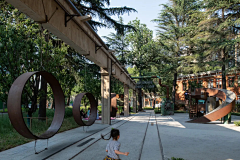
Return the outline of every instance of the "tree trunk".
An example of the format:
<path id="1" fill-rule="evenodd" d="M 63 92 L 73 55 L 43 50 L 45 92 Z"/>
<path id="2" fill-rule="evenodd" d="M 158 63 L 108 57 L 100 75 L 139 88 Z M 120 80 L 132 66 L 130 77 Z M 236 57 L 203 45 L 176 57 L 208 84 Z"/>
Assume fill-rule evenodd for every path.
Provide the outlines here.
<path id="1" fill-rule="evenodd" d="M 225 66 L 225 56 L 223 56 L 222 61 L 223 61 L 222 70 L 222 89 L 226 89 L 226 79 Z M 224 52 L 223 50 L 222 52 Z"/>
<path id="2" fill-rule="evenodd" d="M 176 87 L 177 83 L 176 85 L 177 79 L 177 72 L 175 73 L 174 74 L 173 86 L 172 93 L 172 101 L 175 107 L 175 99 Z"/>
<path id="3" fill-rule="evenodd" d="M 139 106 L 138 110 L 141 111 L 142 111 L 142 91 L 140 87 L 139 89 L 138 96 Z"/>
<path id="4" fill-rule="evenodd" d="M 70 106 L 70 94 L 67 99 L 67 106 Z"/>
<path id="5" fill-rule="evenodd" d="M 47 82 L 42 76 L 41 78 L 41 93 L 40 91 L 41 95 L 40 99 L 39 112 L 39 117 L 46 117 L 46 104 L 47 96 L 46 98 L 47 94 Z M 44 120 L 46 119 L 39 118 L 39 120 Z"/>

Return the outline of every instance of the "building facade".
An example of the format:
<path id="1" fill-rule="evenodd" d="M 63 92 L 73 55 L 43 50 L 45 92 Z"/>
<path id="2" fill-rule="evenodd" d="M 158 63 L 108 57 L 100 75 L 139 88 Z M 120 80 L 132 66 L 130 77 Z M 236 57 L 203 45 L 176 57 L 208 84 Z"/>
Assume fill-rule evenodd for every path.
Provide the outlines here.
<path id="1" fill-rule="evenodd" d="M 185 102 L 185 98 L 184 94 L 186 90 L 190 91 L 191 89 L 191 84 L 197 84 L 197 88 L 217 88 L 222 89 L 222 75 L 221 71 L 210 71 L 206 72 L 200 73 L 196 75 L 192 74 L 188 75 L 182 75 L 178 77 L 177 82 L 177 89 L 175 97 L 176 97 L 176 102 L 183 103 Z M 233 91 L 236 95 L 236 103 L 240 103 L 240 73 L 234 73 L 230 74 L 227 74 L 226 77 L 226 89 L 229 90 Z"/>

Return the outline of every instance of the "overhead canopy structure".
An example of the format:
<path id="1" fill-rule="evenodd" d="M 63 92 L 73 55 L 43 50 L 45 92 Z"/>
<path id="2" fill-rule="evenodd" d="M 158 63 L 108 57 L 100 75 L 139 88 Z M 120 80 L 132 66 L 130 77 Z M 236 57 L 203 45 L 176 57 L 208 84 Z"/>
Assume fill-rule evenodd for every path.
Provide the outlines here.
<path id="1" fill-rule="evenodd" d="M 102 68 L 102 74 L 112 75 L 131 88 L 135 90 L 135 82 L 130 76 L 125 68 L 121 66 L 121 63 L 117 59 L 112 53 L 112 49 L 111 51 L 91 27 L 87 22 L 92 17 L 88 15 L 86 16 L 81 15 L 80 13 L 72 3 L 70 0 L 13 0 L 5 0 L 11 4 L 36 22 L 41 23 L 44 28 L 47 29 L 66 43 L 72 47 L 80 54 L 86 56 L 90 60 Z"/>
<path id="2" fill-rule="evenodd" d="M 136 84 L 134 80 L 130 76 L 126 70 L 112 53 L 113 51 L 109 49 L 94 30 L 90 26 L 87 21 L 91 19 L 91 16 L 87 15 L 82 15 L 70 0 L 5 0 L 9 3 L 35 21 L 39 23 L 46 29 L 47 29 L 56 36 L 76 50 L 79 54 L 83 55 L 96 64 L 101 68 L 101 83 L 102 123 L 105 124 L 111 124 L 110 117 L 111 96 L 110 87 L 110 77 L 113 76 L 119 80 L 124 83 L 124 115 L 128 116 L 129 114 L 128 106 L 129 94 L 129 88 L 133 90 L 133 96 L 134 102 L 133 109 L 136 113 L 136 92 L 135 88 Z"/>

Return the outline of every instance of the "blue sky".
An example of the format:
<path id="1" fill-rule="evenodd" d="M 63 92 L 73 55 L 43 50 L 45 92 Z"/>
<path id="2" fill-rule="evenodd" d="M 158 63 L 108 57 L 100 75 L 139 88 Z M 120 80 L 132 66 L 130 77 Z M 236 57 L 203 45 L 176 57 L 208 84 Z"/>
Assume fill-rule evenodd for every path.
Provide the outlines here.
<path id="1" fill-rule="evenodd" d="M 147 27 L 153 31 L 154 36 L 155 38 L 156 32 L 156 24 L 150 21 L 152 20 L 156 18 L 157 18 L 158 14 L 161 10 L 160 4 L 166 4 L 170 2 L 167 0 L 111 0 L 110 7 L 121 7 L 125 6 L 133 8 L 137 10 L 139 12 L 135 13 L 125 14 L 122 16 L 125 24 L 126 24 L 130 21 L 134 20 L 137 16 L 139 20 L 140 18 L 140 22 L 147 25 Z M 104 29 L 99 29 L 97 33 L 102 37 L 102 36 L 106 36 L 110 34 L 110 32 L 116 32 L 112 29 L 106 29 L 102 28 Z M 112 18 L 118 20 L 118 18 L 117 16 L 113 16 Z"/>

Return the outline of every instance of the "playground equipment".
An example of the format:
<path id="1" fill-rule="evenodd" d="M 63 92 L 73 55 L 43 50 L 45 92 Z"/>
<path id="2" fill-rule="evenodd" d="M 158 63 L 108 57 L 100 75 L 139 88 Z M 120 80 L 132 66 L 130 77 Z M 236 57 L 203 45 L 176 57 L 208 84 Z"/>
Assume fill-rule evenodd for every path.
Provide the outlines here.
<path id="1" fill-rule="evenodd" d="M 192 93 L 191 96 L 197 97 L 200 99 L 206 99 L 208 96 L 213 97 L 217 97 L 222 100 L 222 102 L 218 107 L 207 114 L 201 117 L 189 121 L 187 122 L 194 123 L 205 123 L 218 120 L 227 115 L 231 112 L 233 107 L 235 104 L 235 102 L 236 96 L 234 92 L 225 89 L 221 89 L 203 88 L 198 88 L 200 89 L 195 89 L 195 92 Z M 231 117 L 227 117 L 224 121 L 229 120 L 227 119 Z"/>

